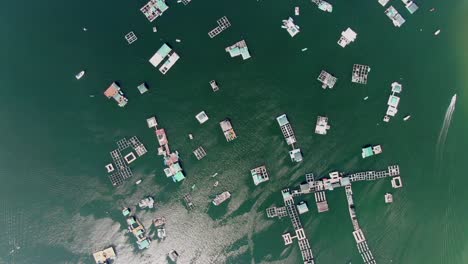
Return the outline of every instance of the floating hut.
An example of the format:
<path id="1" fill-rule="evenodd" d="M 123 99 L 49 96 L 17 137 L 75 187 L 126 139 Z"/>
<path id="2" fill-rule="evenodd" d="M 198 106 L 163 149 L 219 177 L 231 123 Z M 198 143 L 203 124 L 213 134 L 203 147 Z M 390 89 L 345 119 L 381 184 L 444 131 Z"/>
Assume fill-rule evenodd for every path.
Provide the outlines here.
<path id="1" fill-rule="evenodd" d="M 150 0 L 151 1 L 147 2 L 140 10 L 150 22 L 153 22 L 157 17 L 162 16 L 162 14 L 170 7 L 166 4 L 165 0 Z"/>
<path id="2" fill-rule="evenodd" d="M 263 182 L 265 182 L 269 180 L 269 176 L 265 165 L 258 167 L 251 170 L 251 175 L 256 186 Z"/>
<path id="3" fill-rule="evenodd" d="M 318 116 L 317 119 L 315 131 L 316 134 L 325 135 L 327 134 L 327 130 L 331 129 L 330 128 L 330 126 L 328 124 L 328 117 L 326 117 Z"/>
<path id="4" fill-rule="evenodd" d="M 391 19 L 395 27 L 401 27 L 405 22 L 405 20 L 392 5 L 386 10 L 385 11 L 386 16 Z"/>
<path id="5" fill-rule="evenodd" d="M 226 119 L 222 121 L 221 120 L 220 125 L 222 130 L 227 141 L 229 142 L 237 138 L 236 134 L 229 119 Z"/>
<path id="6" fill-rule="evenodd" d="M 289 33 L 292 38 L 300 32 L 300 30 L 299 26 L 296 25 L 291 17 L 290 17 L 286 20 L 282 20 L 283 26 L 282 24 L 282 28 L 286 29 L 288 33 Z"/>
<path id="7" fill-rule="evenodd" d="M 337 43 L 342 47 L 344 48 L 351 43 L 354 42 L 357 36 L 357 33 L 352 30 L 351 28 L 347 28 L 346 30 L 341 33 L 341 36 Z"/>
<path id="8" fill-rule="evenodd" d="M 242 40 L 226 48 L 225 51 L 229 53 L 231 57 L 242 56 L 243 60 L 249 59 L 251 56 L 250 54 L 246 43 L 245 40 Z"/>
<path id="9" fill-rule="evenodd" d="M 108 99 L 112 98 L 117 102 L 120 107 L 123 107 L 127 104 L 128 100 L 124 95 L 119 86 L 114 82 L 105 90 L 104 94 Z"/>

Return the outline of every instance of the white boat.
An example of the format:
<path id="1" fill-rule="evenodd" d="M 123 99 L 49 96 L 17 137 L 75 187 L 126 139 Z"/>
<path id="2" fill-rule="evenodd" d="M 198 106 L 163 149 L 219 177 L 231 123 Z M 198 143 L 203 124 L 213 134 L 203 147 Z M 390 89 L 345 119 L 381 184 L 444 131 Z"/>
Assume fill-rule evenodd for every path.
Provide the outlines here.
<path id="1" fill-rule="evenodd" d="M 179 39 L 175 39 L 177 40 L 175 41 L 180 43 L 182 41 Z"/>
<path id="2" fill-rule="evenodd" d="M 434 35 L 436 35 L 436 36 L 440 34 L 441 30 L 440 29 L 436 31 L 435 31 Z"/>
<path id="3" fill-rule="evenodd" d="M 300 11 L 299 7 L 295 7 L 295 15 L 298 16 L 299 16 L 300 12 Z"/>
<path id="4" fill-rule="evenodd" d="M 363 98 L 365 99 L 363 100 L 366 100 L 370 97 L 367 96 Z"/>
<path id="5" fill-rule="evenodd" d="M 85 70 L 81 71 L 77 74 L 75 76 L 77 80 L 81 79 L 85 74 L 85 71 L 83 71 Z"/>
<path id="6" fill-rule="evenodd" d="M 410 119 L 411 117 L 411 115 L 408 115 L 404 117 L 403 120 L 406 121 Z"/>
<path id="7" fill-rule="evenodd" d="M 303 52 L 308 50 L 308 48 L 303 48 L 301 51 Z"/>
<path id="8" fill-rule="evenodd" d="M 220 184 L 218 183 L 220 182 L 216 181 L 213 186 L 216 187 Z"/>
<path id="9" fill-rule="evenodd" d="M 143 180 L 138 180 L 136 183 L 137 185 L 141 183 L 142 181 Z"/>
<path id="10" fill-rule="evenodd" d="M 155 27 L 153 27 L 153 32 L 157 32 L 157 28 Z"/>
<path id="11" fill-rule="evenodd" d="M 87 28 L 85 27 L 83 27 L 83 31 L 87 31 Z"/>
<path id="12" fill-rule="evenodd" d="M 217 173 L 214 174 L 210 177 L 214 177 L 213 178 L 217 176 L 219 174 Z"/>
<path id="13" fill-rule="evenodd" d="M 193 139 L 193 135 L 191 134 L 188 135 L 189 139 L 193 140 L 191 139 Z"/>

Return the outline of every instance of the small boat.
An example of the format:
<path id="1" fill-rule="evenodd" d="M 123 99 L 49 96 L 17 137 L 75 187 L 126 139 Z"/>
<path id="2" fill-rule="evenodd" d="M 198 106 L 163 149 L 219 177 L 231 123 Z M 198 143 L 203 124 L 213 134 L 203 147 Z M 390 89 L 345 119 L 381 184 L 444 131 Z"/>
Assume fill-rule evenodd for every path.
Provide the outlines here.
<path id="1" fill-rule="evenodd" d="M 433 12 L 437 9 L 433 8 L 432 8 L 428 11 Z"/>
<path id="2" fill-rule="evenodd" d="M 295 15 L 298 16 L 299 16 L 300 12 L 300 11 L 299 7 L 295 7 Z"/>
<path id="3" fill-rule="evenodd" d="M 217 181 L 212 185 L 215 187 L 217 187 L 219 184 L 219 182 Z"/>
<path id="4" fill-rule="evenodd" d="M 78 80 L 82 78 L 85 74 L 85 73 L 84 69 L 83 71 L 81 71 L 77 74 L 75 76 L 76 79 Z"/>
<path id="5" fill-rule="evenodd" d="M 303 52 L 308 50 L 308 48 L 303 48 L 301 51 Z"/>
<path id="6" fill-rule="evenodd" d="M 434 33 L 435 36 L 436 34 L 436 36 L 440 34 L 441 30 L 440 29 L 438 30 Z"/>
<path id="7" fill-rule="evenodd" d="M 89 95 L 89 97 L 94 98 L 96 96 L 94 95 Z"/>
<path id="8" fill-rule="evenodd" d="M 363 100 L 368 100 L 369 97 L 367 96 L 363 98 L 365 99 Z"/>
<path id="9" fill-rule="evenodd" d="M 191 134 L 188 135 L 188 136 L 191 141 L 193 139 L 193 135 Z"/>
<path id="10" fill-rule="evenodd" d="M 85 31 L 86 33 L 87 29 L 86 27 L 85 27 L 83 27 L 83 31 Z"/>
<path id="11" fill-rule="evenodd" d="M 157 32 L 157 28 L 155 27 L 153 27 L 153 32 Z"/>
<path id="12" fill-rule="evenodd" d="M 217 173 L 213 174 L 211 177 L 213 178 L 217 176 L 219 174 Z"/>
<path id="13" fill-rule="evenodd" d="M 182 41 L 180 39 L 176 39 L 176 42 L 180 43 Z"/>
<path id="14" fill-rule="evenodd" d="M 141 180 L 139 180 L 135 183 L 138 185 L 143 181 Z"/>
<path id="15" fill-rule="evenodd" d="M 404 117 L 403 120 L 406 121 L 410 119 L 411 117 L 411 115 L 408 115 Z"/>

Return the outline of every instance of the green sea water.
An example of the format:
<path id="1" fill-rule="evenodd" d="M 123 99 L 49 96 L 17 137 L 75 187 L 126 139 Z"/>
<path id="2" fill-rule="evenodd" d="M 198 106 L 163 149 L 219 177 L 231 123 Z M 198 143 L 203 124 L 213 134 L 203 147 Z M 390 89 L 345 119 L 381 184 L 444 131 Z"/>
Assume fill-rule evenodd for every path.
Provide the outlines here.
<path id="1" fill-rule="evenodd" d="M 333 170 L 348 172 L 386 169 L 387 165 L 400 164 L 404 188 L 393 191 L 388 180 L 352 184 L 359 220 L 377 263 L 468 263 L 468 227 L 466 163 L 468 98 L 465 87 L 468 80 L 467 0 L 417 1 L 421 9 L 411 16 L 399 0 L 390 2 L 408 21 L 400 28 L 395 28 L 377 1 L 329 1 L 334 5 L 333 14 L 321 12 L 310 1 L 194 0 L 187 7 L 169 0 L 169 11 L 150 24 L 139 10 L 145 1 L 0 1 L 0 28 L 3 38 L 0 44 L 1 137 L 0 164 L 0 263 L 93 263 L 92 252 L 113 245 L 118 255 L 116 263 L 167 263 L 166 254 L 173 248 L 180 253 L 179 263 L 302 263 L 297 243 L 285 247 L 281 235 L 294 230 L 289 219 L 274 220 L 266 218 L 265 208 L 282 205 L 280 190 L 297 186 L 309 171 L 321 177 Z M 301 217 L 317 263 L 363 263 L 354 243 L 344 189 L 327 193 L 330 212 L 316 213 L 313 195 L 302 197 L 309 203 L 311 211 Z M 166 241 L 154 241 L 149 249 L 139 252 L 120 211 L 125 205 L 133 208 L 145 195 L 152 195 L 158 203 L 155 210 L 135 212 L 147 228 L 156 216 L 166 216 Z M 119 138 L 137 136 L 150 152 L 130 165 L 135 176 L 117 189 L 110 185 L 104 166 L 111 161 L 109 153 Z M 156 115 L 160 126 L 166 129 L 171 148 L 179 152 L 187 178 L 179 185 L 164 177 L 162 157 L 156 155 L 157 143 L 153 130 L 147 128 L 145 119 Z M 303 163 L 293 164 L 289 159 L 287 146 L 275 118 L 286 112 L 304 156 Z M 147 61 L 163 43 L 167 43 L 182 57 L 165 76 Z M 395 80 L 403 84 L 398 115 L 388 123 L 382 122 L 391 85 Z M 101 94 L 114 81 L 118 81 L 130 101 L 125 108 L 120 108 Z M 223 49 L 244 38 L 252 55 L 252 59 L 231 58 Z M 354 63 L 371 66 L 368 85 L 351 84 L 351 70 Z M 302 31 L 292 39 L 282 27 L 280 21 L 294 15 L 294 6 L 301 6 L 301 15 L 294 18 Z M 249 170 L 263 164 L 267 165 L 271 181 L 254 187 Z M 334 90 L 323 90 L 316 79 L 323 68 L 339 78 Z M 212 40 L 206 34 L 224 14 L 233 26 Z M 313 134 L 317 115 L 327 115 L 332 129 L 325 137 Z M 238 138 L 227 143 L 218 123 L 226 117 L 231 119 Z M 348 26 L 358 33 L 357 40 L 344 49 L 335 43 Z M 360 155 L 362 145 L 382 144 L 383 154 L 363 160 Z M 232 199 L 218 207 L 211 206 L 211 198 L 225 190 L 232 192 Z M 184 207 L 182 196 L 190 191 L 196 208 L 190 212 Z M 449 126 L 445 116 L 453 94 L 458 96 Z M 204 109 L 210 120 L 201 126 L 193 116 Z M 209 154 L 199 162 L 192 153 L 199 145 Z M 129 46 L 123 36 L 133 30 L 139 39 Z M 147 82 L 151 91 L 141 96 L 136 88 L 142 82 Z M 394 204 L 385 205 L 383 196 L 387 192 L 393 192 Z M 220 91 L 213 93 L 208 83 L 212 79 L 218 80 Z M 73 76 L 84 68 L 87 75 L 78 82 Z M 442 32 L 437 38 L 433 34 L 439 27 Z M 412 116 L 406 123 L 401 119 L 408 114 Z"/>

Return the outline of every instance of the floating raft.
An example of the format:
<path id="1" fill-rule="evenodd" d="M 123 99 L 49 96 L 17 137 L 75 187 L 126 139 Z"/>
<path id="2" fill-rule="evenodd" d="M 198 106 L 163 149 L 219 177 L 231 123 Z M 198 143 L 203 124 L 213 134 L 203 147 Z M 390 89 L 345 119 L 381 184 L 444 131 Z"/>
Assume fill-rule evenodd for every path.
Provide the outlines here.
<path id="1" fill-rule="evenodd" d="M 230 22 L 229 21 L 226 16 L 224 16 L 218 20 L 217 21 L 218 26 L 209 32 L 208 33 L 209 37 L 212 38 L 213 38 L 218 35 L 225 30 L 231 26 Z"/>
<path id="2" fill-rule="evenodd" d="M 133 31 L 129 32 L 129 33 L 125 35 L 125 38 L 128 43 L 128 44 L 132 44 L 134 42 L 138 39 L 136 35 L 135 35 Z"/>
<path id="3" fill-rule="evenodd" d="M 353 66 L 352 78 L 352 82 L 355 83 L 363 84 L 367 84 L 368 74 L 370 71 L 371 70 L 369 66 L 365 65 L 355 64 Z"/>
<path id="4" fill-rule="evenodd" d="M 318 78 L 316 79 L 319 81 L 323 84 L 321 88 L 326 89 L 327 87 L 331 89 L 333 88 L 337 80 L 337 78 L 327 72 L 323 70 L 322 70 Z"/>
<path id="5" fill-rule="evenodd" d="M 206 156 L 207 154 L 203 147 L 201 146 L 199 147 L 195 150 L 193 152 L 194 155 L 196 156 L 197 160 L 200 160 Z"/>

